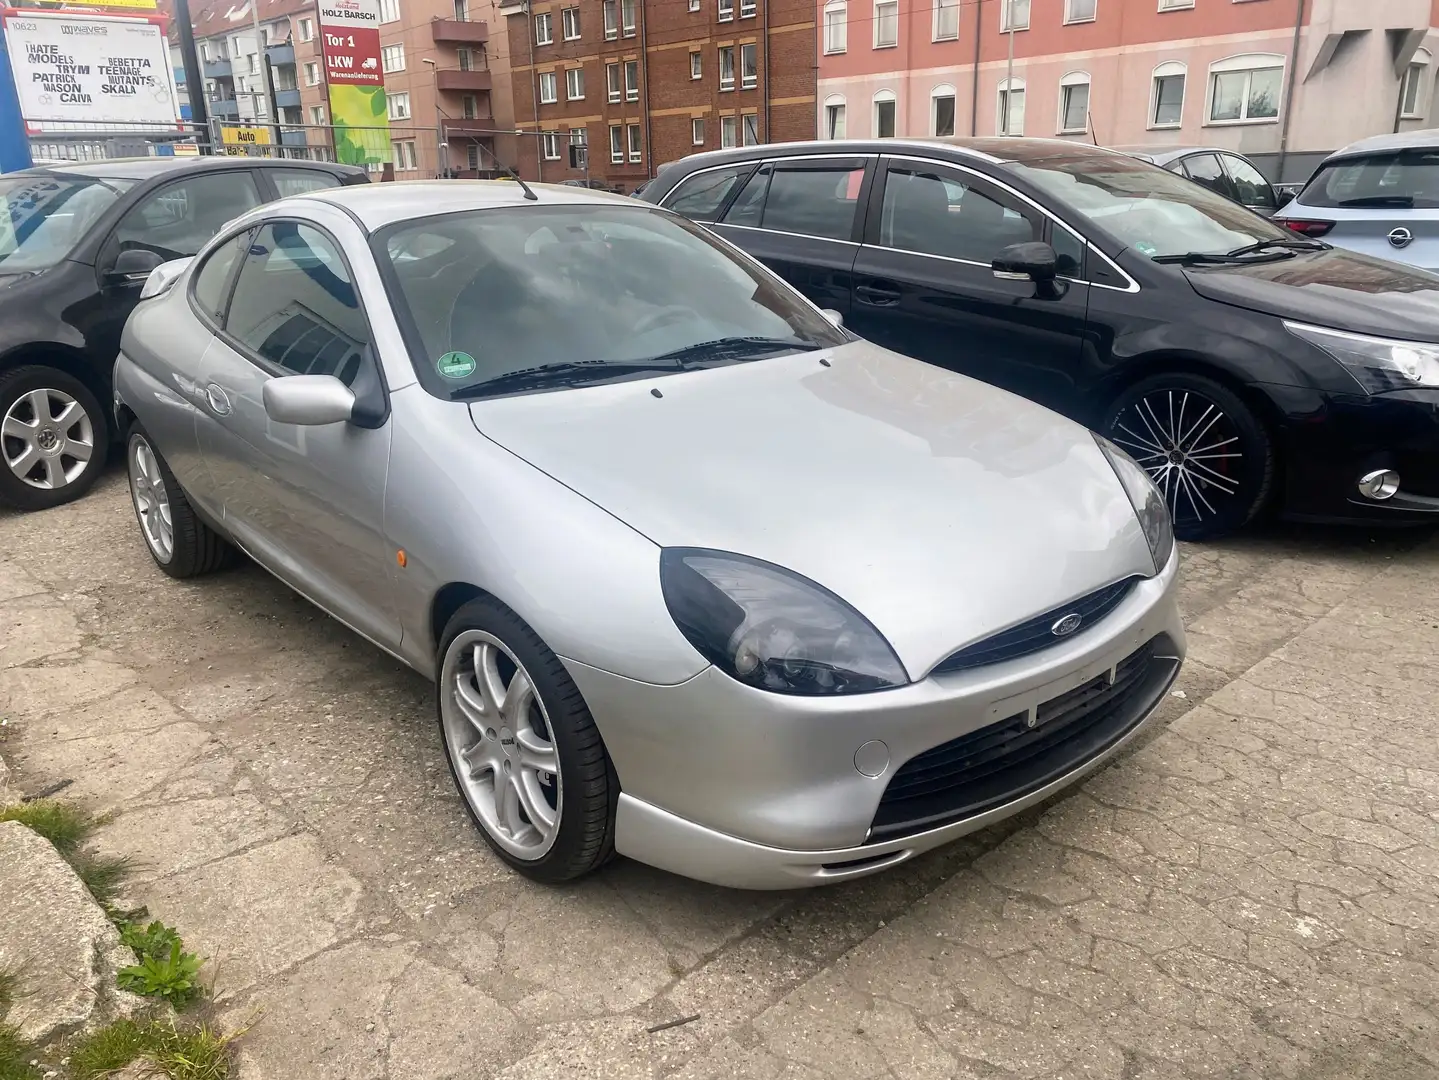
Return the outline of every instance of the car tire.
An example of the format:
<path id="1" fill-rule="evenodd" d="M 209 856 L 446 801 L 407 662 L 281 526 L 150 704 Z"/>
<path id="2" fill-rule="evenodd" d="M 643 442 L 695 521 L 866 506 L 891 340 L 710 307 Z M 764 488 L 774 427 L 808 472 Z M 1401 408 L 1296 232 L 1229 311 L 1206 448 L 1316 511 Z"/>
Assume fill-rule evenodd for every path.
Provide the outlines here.
<path id="1" fill-rule="evenodd" d="M 138 423 L 130 427 L 126 443 L 126 463 L 133 508 L 147 550 L 163 572 L 178 580 L 215 572 L 232 562 L 234 549 L 197 516 L 169 467 Z"/>
<path id="2" fill-rule="evenodd" d="M 594 870 L 613 856 L 614 816 L 620 787 L 597 727 L 579 691 L 559 659 L 521 618 L 498 602 L 481 597 L 462 606 L 446 625 L 438 652 L 437 705 L 447 762 L 467 811 L 491 848 L 511 867 L 530 878 L 550 885 L 571 881 Z"/>
<path id="3" fill-rule="evenodd" d="M 104 467 L 110 438 L 106 414 L 92 392 L 79 380 L 57 368 L 27 364 L 0 374 L 0 501 L 22 511 L 46 510 L 78 499 L 92 487 Z"/>
<path id="4" fill-rule="evenodd" d="M 1126 389 L 1106 412 L 1100 431 L 1143 465 L 1163 493 L 1173 519 L 1176 537 L 1183 540 L 1208 540 L 1231 534 L 1256 518 L 1273 494 L 1276 464 L 1273 440 L 1263 421 L 1234 391 L 1214 380 L 1187 371 L 1152 375 Z"/>

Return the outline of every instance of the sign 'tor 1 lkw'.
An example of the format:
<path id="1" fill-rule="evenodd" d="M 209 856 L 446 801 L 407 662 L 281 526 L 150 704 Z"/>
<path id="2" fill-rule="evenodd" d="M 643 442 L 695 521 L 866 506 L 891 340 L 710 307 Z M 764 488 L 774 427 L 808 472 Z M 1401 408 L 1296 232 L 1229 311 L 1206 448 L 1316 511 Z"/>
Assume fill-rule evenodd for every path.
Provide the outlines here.
<path id="1" fill-rule="evenodd" d="M 327 78 L 337 160 L 355 165 L 389 161 L 391 154 L 387 107 L 381 64 L 380 17 L 379 0 L 319 0 L 318 21 Z"/>

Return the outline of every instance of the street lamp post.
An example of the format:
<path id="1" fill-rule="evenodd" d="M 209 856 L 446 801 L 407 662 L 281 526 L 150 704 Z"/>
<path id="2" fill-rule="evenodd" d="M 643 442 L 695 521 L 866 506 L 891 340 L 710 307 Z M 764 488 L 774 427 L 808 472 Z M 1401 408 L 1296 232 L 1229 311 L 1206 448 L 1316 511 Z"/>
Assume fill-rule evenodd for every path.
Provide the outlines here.
<path id="1" fill-rule="evenodd" d="M 438 62 L 431 58 L 423 57 L 421 62 L 430 68 L 433 78 L 434 107 L 437 131 L 437 166 L 436 173 L 437 177 L 449 172 L 448 159 L 448 144 L 445 138 L 439 97 L 440 91 L 438 84 Z M 441 168 L 441 160 L 444 160 L 444 169 Z"/>

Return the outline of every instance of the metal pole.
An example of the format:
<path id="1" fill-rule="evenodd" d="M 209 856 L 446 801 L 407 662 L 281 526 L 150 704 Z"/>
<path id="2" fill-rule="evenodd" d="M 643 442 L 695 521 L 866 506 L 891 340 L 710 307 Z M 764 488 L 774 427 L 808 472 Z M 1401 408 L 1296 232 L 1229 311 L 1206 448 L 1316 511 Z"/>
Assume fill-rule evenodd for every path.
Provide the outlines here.
<path id="1" fill-rule="evenodd" d="M 268 60 L 258 15 L 258 0 L 250 0 L 250 7 L 256 52 L 256 73 L 261 81 L 263 94 L 252 94 L 252 99 L 263 97 L 265 101 L 271 129 L 271 136 L 277 149 L 281 141 L 276 107 L 269 76 Z"/>
<path id="2" fill-rule="evenodd" d="M 1003 116 L 1004 124 L 1003 135 L 1008 136 L 1011 132 L 1012 87 L 1014 52 L 1014 0 L 1003 0 L 1008 26 L 1008 54 Z"/>
<path id="3" fill-rule="evenodd" d="M 206 132 L 206 139 L 200 144 L 200 154 L 210 154 L 214 153 L 214 138 L 211 129 L 207 105 L 204 75 L 197 54 L 188 0 L 174 0 L 173 12 L 179 34 L 182 60 L 186 76 L 187 95 L 189 99 L 192 121 L 197 131 Z"/>
<path id="4" fill-rule="evenodd" d="M 971 125 L 971 136 L 977 136 L 977 119 L 980 82 L 979 78 L 981 57 L 981 38 L 983 25 L 982 6 L 983 0 L 976 0 L 974 60 L 972 76 Z"/>
<path id="5" fill-rule="evenodd" d="M 3 20 L 0 20 L 0 173 L 29 168 L 33 165 L 25 122 L 21 116 L 18 94 L 13 78 L 5 39 Z"/>
<path id="6" fill-rule="evenodd" d="M 1305 0 L 1296 0 L 1296 10 L 1294 30 L 1290 53 L 1281 126 L 1281 136 L 1274 182 L 1283 182 L 1289 135 L 1292 106 L 1297 74 L 1297 68 L 1305 6 Z"/>

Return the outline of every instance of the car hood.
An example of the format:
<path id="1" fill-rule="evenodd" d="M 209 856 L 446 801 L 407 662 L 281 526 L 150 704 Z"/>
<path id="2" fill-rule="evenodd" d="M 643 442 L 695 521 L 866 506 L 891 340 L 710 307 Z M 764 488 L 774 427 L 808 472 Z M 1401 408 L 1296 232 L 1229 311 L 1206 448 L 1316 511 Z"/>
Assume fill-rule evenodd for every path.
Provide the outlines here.
<path id="1" fill-rule="evenodd" d="M 1249 265 L 1229 265 L 1186 268 L 1184 272 L 1194 289 L 1205 298 L 1269 314 L 1346 331 L 1413 340 L 1439 341 L 1439 275 L 1339 248 L 1313 252 L 1299 252 L 1295 257 Z"/>
<path id="2" fill-rule="evenodd" d="M 840 348 L 679 375 L 473 402 L 470 413 L 479 431 L 661 545 L 705 547 L 740 553 L 784 566 L 830 589 L 858 609 L 888 638 L 912 677 L 920 677 L 951 651 L 1115 581 L 1154 572 L 1149 549 L 1127 497 L 1088 430 L 1020 397 L 858 341 Z"/>

